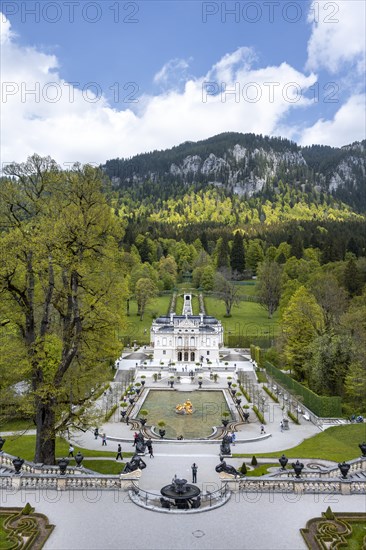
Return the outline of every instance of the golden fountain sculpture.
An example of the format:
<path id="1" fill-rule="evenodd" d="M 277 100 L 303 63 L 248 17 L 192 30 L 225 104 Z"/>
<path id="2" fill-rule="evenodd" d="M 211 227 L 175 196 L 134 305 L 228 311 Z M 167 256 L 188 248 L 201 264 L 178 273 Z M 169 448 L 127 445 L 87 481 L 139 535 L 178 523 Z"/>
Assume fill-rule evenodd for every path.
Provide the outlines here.
<path id="1" fill-rule="evenodd" d="M 176 407 L 176 413 L 181 414 L 192 414 L 193 412 L 193 408 L 192 403 L 188 400 L 182 404 L 178 404 Z"/>

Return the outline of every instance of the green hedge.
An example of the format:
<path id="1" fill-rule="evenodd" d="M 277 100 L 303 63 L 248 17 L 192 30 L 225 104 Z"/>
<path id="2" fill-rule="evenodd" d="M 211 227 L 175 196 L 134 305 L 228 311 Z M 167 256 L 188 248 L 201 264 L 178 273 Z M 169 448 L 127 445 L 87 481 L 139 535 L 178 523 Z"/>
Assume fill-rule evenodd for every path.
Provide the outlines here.
<path id="1" fill-rule="evenodd" d="M 227 343 L 228 347 L 237 348 L 249 348 L 253 343 L 258 346 L 262 348 L 267 349 L 271 347 L 272 338 L 268 337 L 258 337 L 242 335 L 232 335 L 227 335 Z"/>
<path id="2" fill-rule="evenodd" d="M 304 405 L 312 411 L 316 415 L 320 417 L 338 417 L 342 416 L 342 407 L 341 398 L 336 396 L 332 397 L 322 396 L 318 395 L 275 367 L 270 362 L 265 362 L 265 367 L 269 375 L 273 377 L 276 381 L 288 389 L 293 395 L 302 396 Z"/>
<path id="3" fill-rule="evenodd" d="M 253 411 L 256 415 L 259 420 L 262 424 L 266 424 L 266 422 L 264 416 L 255 405 L 254 407 L 253 405 L 252 409 Z"/>

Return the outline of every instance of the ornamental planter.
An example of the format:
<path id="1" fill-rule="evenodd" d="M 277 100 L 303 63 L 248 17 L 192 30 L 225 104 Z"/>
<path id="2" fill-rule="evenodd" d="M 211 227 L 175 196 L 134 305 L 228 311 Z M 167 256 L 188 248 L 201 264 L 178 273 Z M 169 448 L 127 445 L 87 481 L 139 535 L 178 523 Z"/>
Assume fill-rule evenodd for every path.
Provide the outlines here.
<path id="1" fill-rule="evenodd" d="M 58 465 L 60 470 L 60 474 L 65 476 L 67 465 L 68 467 L 69 461 L 67 458 L 63 458 L 58 461 Z"/>
<path id="2" fill-rule="evenodd" d="M 366 442 L 362 442 L 364 443 L 359 444 L 359 447 L 362 453 L 362 456 L 365 457 L 366 457 Z M 0 444 L 0 451 L 1 449 L 1 442 Z"/>
<path id="3" fill-rule="evenodd" d="M 296 476 L 296 478 L 300 478 L 303 467 L 304 469 L 304 464 L 299 462 L 299 460 L 297 460 L 296 463 L 293 463 L 292 466 L 295 472 Z"/>
<path id="4" fill-rule="evenodd" d="M 282 470 L 285 470 L 286 468 L 286 464 L 287 466 L 288 461 L 287 457 L 283 454 L 280 458 L 279 460 L 281 467 Z"/>
<path id="5" fill-rule="evenodd" d="M 342 476 L 343 479 L 346 479 L 350 468 L 350 464 L 343 462 L 338 464 L 338 468 L 340 469 Z"/>
<path id="6" fill-rule="evenodd" d="M 81 464 L 84 458 L 84 457 L 80 451 L 78 451 L 74 458 L 75 458 L 75 461 L 78 467 L 81 467 Z"/>
<path id="7" fill-rule="evenodd" d="M 159 434 L 162 439 L 165 435 L 166 431 L 167 430 L 162 429 L 159 429 Z"/>
<path id="8" fill-rule="evenodd" d="M 19 457 L 16 458 L 12 460 L 15 470 L 15 474 L 20 474 L 20 469 L 21 471 L 22 466 L 24 463 L 24 459 L 22 459 Z"/>

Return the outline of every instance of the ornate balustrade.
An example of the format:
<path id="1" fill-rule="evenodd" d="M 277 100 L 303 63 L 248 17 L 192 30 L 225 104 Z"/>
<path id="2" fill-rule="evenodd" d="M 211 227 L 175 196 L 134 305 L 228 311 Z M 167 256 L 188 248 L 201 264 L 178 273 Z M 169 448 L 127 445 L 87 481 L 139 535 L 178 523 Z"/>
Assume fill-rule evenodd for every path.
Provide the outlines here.
<path id="1" fill-rule="evenodd" d="M 98 474 L 91 470 L 80 467 L 67 467 L 65 474 L 61 474 L 60 470 L 58 466 L 43 465 L 38 465 L 28 462 L 24 462 L 20 473 L 16 475 L 14 466 L 12 461 L 14 457 L 5 453 L 0 453 L 0 488 L 13 489 L 22 489 L 26 488 L 39 489 L 74 490 L 96 489 L 97 490 L 111 490 L 115 489 L 125 491 L 131 489 L 133 483 L 138 486 L 139 481 L 141 474 L 141 469 L 128 474 L 112 475 Z M 4 471 L 1 471 L 2 466 Z"/>

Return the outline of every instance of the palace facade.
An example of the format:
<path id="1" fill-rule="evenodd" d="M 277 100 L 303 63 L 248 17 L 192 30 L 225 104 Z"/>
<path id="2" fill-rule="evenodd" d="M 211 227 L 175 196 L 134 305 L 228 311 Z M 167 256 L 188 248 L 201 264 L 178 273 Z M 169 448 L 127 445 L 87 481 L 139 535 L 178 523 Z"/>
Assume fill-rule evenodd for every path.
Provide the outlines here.
<path id="1" fill-rule="evenodd" d="M 163 316 L 159 317 L 153 321 L 150 333 L 151 335 L 151 342 L 154 352 L 154 362 L 163 363 L 167 365 L 174 363 L 178 366 L 191 366 L 198 363 L 206 365 L 209 364 L 218 365 L 219 361 L 219 351 L 223 344 L 223 328 L 221 322 L 215 318 L 204 314 L 196 315 L 192 314 L 191 294 L 185 294 L 183 308 L 181 316 L 173 313 L 168 316 Z"/>

